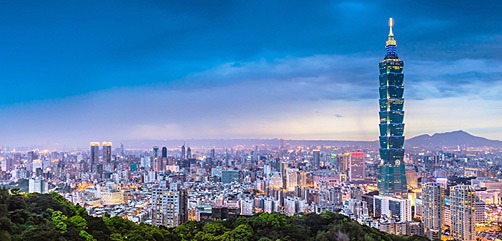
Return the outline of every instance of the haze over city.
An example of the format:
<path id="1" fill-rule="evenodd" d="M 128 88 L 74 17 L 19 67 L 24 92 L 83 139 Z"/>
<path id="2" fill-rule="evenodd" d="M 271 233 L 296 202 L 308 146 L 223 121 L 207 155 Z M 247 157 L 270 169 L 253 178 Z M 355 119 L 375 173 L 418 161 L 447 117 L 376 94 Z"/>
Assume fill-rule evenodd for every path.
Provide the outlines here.
<path id="1" fill-rule="evenodd" d="M 493 139 L 502 140 L 502 128 L 499 121 L 502 117 L 501 84 L 502 54 L 500 49 L 502 17 L 498 14 L 498 2 L 492 1 L 481 4 L 469 1 L 414 2 L 405 4 L 388 1 L 320 1 L 315 4 L 305 4 L 300 1 L 258 1 L 246 2 L 210 1 L 156 2 L 130 1 L 126 2 L 98 1 L 86 5 L 65 1 L 4 4 L 0 10 L 0 64 L 2 73 L 0 95 L 0 144 L 12 146 L 51 144 L 86 147 L 90 141 L 107 140 L 117 143 L 126 140 L 153 139 L 268 138 L 376 141 L 378 134 L 378 97 L 375 65 L 381 58 L 387 31 L 386 22 L 389 16 L 395 18 L 399 53 L 406 61 L 406 136 L 411 137 L 422 134 L 460 130 Z"/>

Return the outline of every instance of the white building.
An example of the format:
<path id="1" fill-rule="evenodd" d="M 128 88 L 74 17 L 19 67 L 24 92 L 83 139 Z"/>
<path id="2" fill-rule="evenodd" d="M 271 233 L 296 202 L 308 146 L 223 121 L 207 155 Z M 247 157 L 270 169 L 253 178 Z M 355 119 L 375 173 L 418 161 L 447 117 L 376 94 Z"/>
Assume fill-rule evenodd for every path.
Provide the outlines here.
<path id="1" fill-rule="evenodd" d="M 250 216 L 253 215 L 253 209 L 254 203 L 252 199 L 242 199 L 244 200 L 240 200 L 240 204 L 241 214 L 242 215 Z"/>
<path id="2" fill-rule="evenodd" d="M 375 216 L 385 216 L 394 221 L 399 222 L 406 222 L 412 220 L 411 205 L 411 200 L 407 199 L 402 199 L 393 197 L 385 196 L 374 196 L 374 206 L 373 204 L 374 212 Z"/>
<path id="3" fill-rule="evenodd" d="M 29 179 L 29 193 L 39 193 L 41 194 L 48 193 L 48 182 L 42 179 L 37 178 L 35 179 Z"/>

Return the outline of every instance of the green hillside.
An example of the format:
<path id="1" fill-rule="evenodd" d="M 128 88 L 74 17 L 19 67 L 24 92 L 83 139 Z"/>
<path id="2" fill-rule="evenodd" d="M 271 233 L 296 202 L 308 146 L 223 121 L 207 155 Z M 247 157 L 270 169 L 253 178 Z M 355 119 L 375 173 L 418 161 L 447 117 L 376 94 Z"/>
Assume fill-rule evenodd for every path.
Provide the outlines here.
<path id="1" fill-rule="evenodd" d="M 269 240 L 409 240 L 429 240 L 424 237 L 391 235 L 366 226 L 360 225 L 344 216 L 332 213 L 297 215 L 290 217 L 284 215 L 263 213 L 249 218 L 242 217 L 225 221 L 218 221 L 204 225 L 200 222 L 190 221 L 176 228 L 157 227 L 144 224 L 136 224 L 120 217 L 111 217 L 97 218 L 89 216 L 84 208 L 78 205 L 74 205 L 66 200 L 60 195 L 55 193 L 47 194 L 16 194 L 12 195 L 3 187 L 0 191 L 0 240 L 35 240 L 39 241 L 46 240 L 178 240 L 256 240 L 264 241 Z"/>

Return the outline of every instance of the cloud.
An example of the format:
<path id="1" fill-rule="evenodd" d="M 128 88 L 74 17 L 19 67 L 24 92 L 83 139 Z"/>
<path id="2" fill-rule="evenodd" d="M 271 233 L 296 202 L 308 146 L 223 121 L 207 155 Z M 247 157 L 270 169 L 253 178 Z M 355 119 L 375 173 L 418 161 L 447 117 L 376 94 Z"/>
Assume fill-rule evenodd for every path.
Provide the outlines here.
<path id="1" fill-rule="evenodd" d="M 316 55 L 307 57 L 291 57 L 245 62 L 229 62 L 209 70 L 191 75 L 173 84 L 158 85 L 130 88 L 118 88 L 66 98 L 19 104 L 0 109 L 1 133 L 0 142 L 11 145 L 24 145 L 44 143 L 59 143 L 85 146 L 89 141 L 100 140 L 155 139 L 216 138 L 270 138 L 279 136 L 306 139 L 332 139 L 373 140 L 377 137 L 378 113 L 378 58 L 353 55 Z M 495 120 L 502 119 L 493 111 L 500 103 L 497 70 L 502 68 L 502 63 L 467 59 L 455 61 L 407 61 L 405 66 L 406 112 L 407 133 L 419 134 L 443 129 L 496 128 Z M 484 121 L 480 121 L 474 116 L 483 116 Z M 486 79 L 479 76 L 495 76 Z M 457 79 L 450 76 L 461 76 Z"/>

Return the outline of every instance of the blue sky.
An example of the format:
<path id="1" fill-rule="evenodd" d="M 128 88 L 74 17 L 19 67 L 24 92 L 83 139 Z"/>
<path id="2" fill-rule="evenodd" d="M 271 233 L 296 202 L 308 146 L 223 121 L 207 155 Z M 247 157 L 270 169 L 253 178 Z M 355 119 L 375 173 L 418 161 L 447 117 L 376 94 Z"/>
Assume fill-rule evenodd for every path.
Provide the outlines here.
<path id="1" fill-rule="evenodd" d="M 10 146 L 39 144 L 86 145 L 91 141 L 143 139 L 236 138 L 270 138 L 360 140 L 376 140 L 378 133 L 378 63 L 385 53 L 384 47 L 388 32 L 387 19 L 393 17 L 396 23 L 394 29 L 399 55 L 405 61 L 406 135 L 410 136 L 461 129 L 494 139 L 502 139 L 502 17 L 498 12 L 502 6 L 498 1 L 475 2 L 471 1 L 314 1 L 85 1 L 1 1 L 0 6 L 0 144 Z"/>

